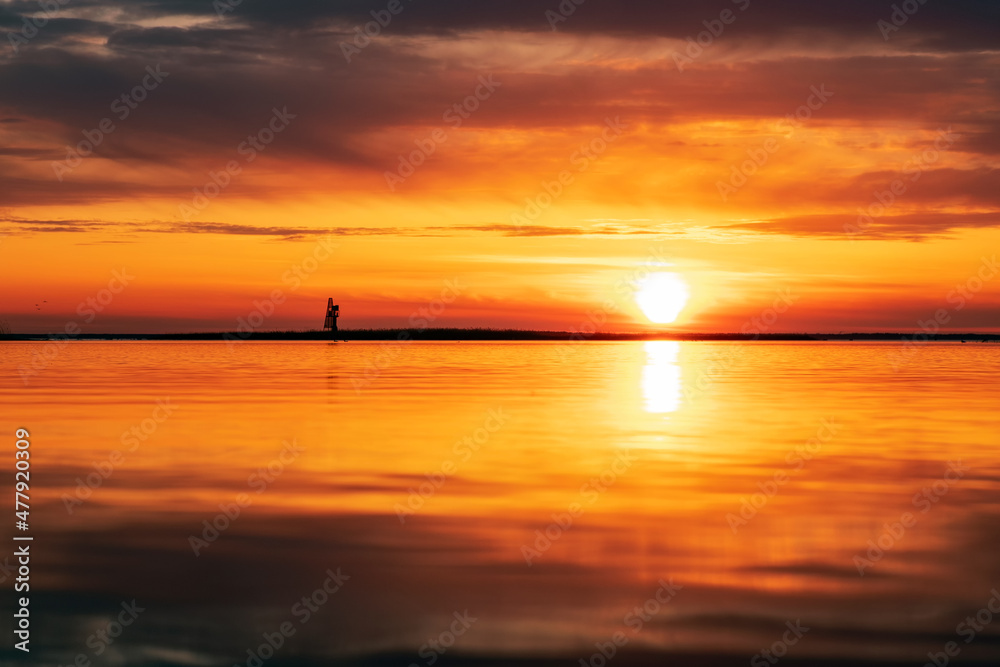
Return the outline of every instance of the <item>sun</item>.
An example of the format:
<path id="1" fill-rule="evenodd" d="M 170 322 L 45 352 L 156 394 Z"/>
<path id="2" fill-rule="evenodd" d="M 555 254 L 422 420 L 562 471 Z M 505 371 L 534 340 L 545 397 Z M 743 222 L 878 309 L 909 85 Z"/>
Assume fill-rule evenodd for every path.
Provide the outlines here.
<path id="1" fill-rule="evenodd" d="M 678 274 L 661 272 L 652 274 L 638 284 L 635 295 L 636 302 L 643 313 L 651 322 L 659 324 L 666 324 L 674 322 L 687 303 L 689 295 L 688 287 L 684 280 Z"/>

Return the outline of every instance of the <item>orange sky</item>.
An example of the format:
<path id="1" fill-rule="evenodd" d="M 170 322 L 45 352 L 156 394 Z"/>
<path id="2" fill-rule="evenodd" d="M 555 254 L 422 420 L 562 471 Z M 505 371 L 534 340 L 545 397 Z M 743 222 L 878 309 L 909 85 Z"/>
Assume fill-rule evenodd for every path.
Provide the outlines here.
<path id="1" fill-rule="evenodd" d="M 792 303 L 769 331 L 912 330 L 944 309 L 949 329 L 997 329 L 1000 294 L 992 261 L 1000 239 L 1000 134 L 996 8 L 984 2 L 929 3 L 883 37 L 892 9 L 858 1 L 821 9 L 788 2 L 645 6 L 639 2 L 582 4 L 553 30 L 545 13 L 559 3 L 516 2 L 500 7 L 410 3 L 347 63 L 343 47 L 382 5 L 356 10 L 247 1 L 221 17 L 201 4 L 100 1 L 59 10 L 32 36 L 0 52 L 0 313 L 15 332 L 57 332 L 74 322 L 87 332 L 227 331 L 259 307 L 267 317 L 261 329 L 318 328 L 328 295 L 342 306 L 341 327 L 403 326 L 442 295 L 450 295 L 431 325 L 577 329 L 591 317 L 618 332 L 654 327 L 634 303 L 632 283 L 650 270 L 680 274 L 691 298 L 673 327 L 688 331 L 738 331 L 787 294 Z M 0 27 L 19 35 L 25 17 L 45 17 L 35 4 L 0 3 Z M 76 165 L 66 153 L 88 139 L 99 144 Z M 127 286 L 104 294 L 115 271 L 125 270 Z M 701 53 L 689 48 L 701 31 Z"/>

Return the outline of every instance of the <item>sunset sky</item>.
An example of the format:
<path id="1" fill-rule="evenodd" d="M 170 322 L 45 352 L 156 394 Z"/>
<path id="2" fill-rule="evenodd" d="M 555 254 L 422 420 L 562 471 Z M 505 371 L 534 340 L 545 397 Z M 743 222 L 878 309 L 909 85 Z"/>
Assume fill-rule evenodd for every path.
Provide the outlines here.
<path id="1" fill-rule="evenodd" d="M 267 317 L 260 329 L 319 329 L 328 296 L 341 305 L 343 328 L 406 326 L 433 306 L 431 325 L 576 330 L 593 317 L 608 331 L 738 331 L 781 302 L 769 331 L 916 331 L 922 321 L 946 314 L 944 329 L 996 331 L 1000 318 L 1000 36 L 1000 3 L 984 1 L 877 2 L 574 0 L 475 2 L 467 0 L 47 0 L 0 2 L 0 316 L 14 332 L 52 333 L 76 322 L 84 332 L 230 331 L 259 307 Z M 649 273 L 674 273 L 690 297 L 674 324 L 654 325 L 637 304 L 633 292 Z"/>

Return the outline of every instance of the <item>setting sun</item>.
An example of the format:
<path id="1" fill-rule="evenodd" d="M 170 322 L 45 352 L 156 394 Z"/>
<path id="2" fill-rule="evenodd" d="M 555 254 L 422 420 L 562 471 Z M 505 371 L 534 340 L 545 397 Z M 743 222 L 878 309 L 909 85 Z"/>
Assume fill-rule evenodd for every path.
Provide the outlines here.
<path id="1" fill-rule="evenodd" d="M 654 273 L 639 283 L 635 297 L 637 304 L 645 316 L 652 322 L 658 324 L 666 324 L 674 322 L 687 303 L 689 295 L 687 283 L 676 273 Z"/>

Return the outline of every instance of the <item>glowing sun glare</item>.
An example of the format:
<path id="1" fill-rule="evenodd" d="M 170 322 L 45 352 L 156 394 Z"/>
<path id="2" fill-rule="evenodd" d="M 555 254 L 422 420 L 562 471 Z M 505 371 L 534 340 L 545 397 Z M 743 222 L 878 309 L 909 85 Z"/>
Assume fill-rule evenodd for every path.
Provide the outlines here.
<path id="1" fill-rule="evenodd" d="M 674 322 L 687 303 L 689 295 L 687 285 L 678 274 L 670 273 L 654 273 L 639 283 L 635 295 L 636 303 L 644 314 L 651 322 L 659 324 L 666 324 Z"/>

